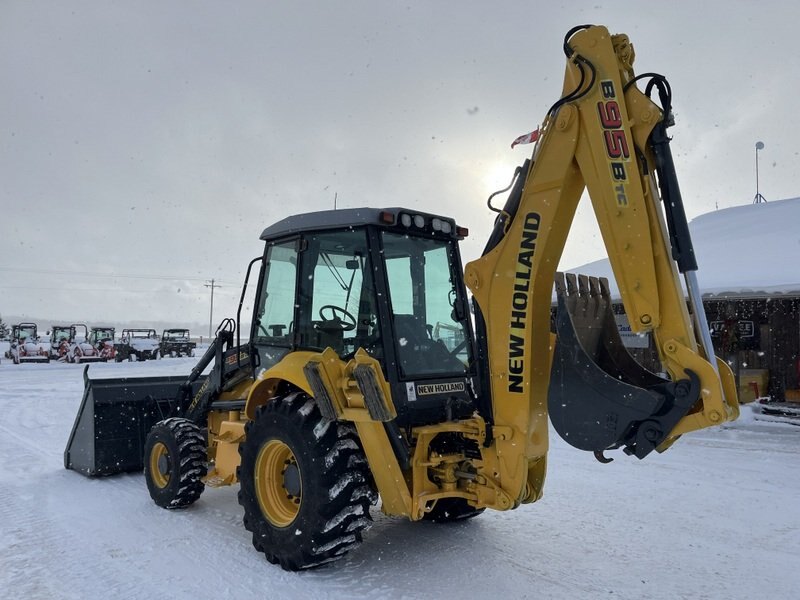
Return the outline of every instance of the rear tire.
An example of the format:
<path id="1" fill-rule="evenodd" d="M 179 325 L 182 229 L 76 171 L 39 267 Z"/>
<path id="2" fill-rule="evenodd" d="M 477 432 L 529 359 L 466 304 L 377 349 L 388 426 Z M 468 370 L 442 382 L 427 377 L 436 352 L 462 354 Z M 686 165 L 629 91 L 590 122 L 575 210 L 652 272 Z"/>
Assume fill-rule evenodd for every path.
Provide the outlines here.
<path id="1" fill-rule="evenodd" d="M 184 418 L 170 418 L 156 423 L 150 431 L 145 442 L 144 463 L 144 472 L 149 494 L 156 504 L 164 508 L 173 509 L 184 508 L 195 502 L 206 488 L 201 478 L 206 472 L 207 451 L 205 438 L 200 428 L 193 422 Z"/>
<path id="2" fill-rule="evenodd" d="M 294 392 L 273 400 L 258 409 L 254 420 L 246 425 L 246 440 L 240 447 L 241 461 L 239 502 L 244 509 L 244 527 L 253 534 L 253 546 L 271 562 L 289 571 L 301 570 L 339 559 L 362 542 L 362 534 L 373 522 L 368 508 L 377 501 L 377 495 L 370 484 L 370 472 L 353 425 L 323 420 L 315 401 L 304 392 Z"/>

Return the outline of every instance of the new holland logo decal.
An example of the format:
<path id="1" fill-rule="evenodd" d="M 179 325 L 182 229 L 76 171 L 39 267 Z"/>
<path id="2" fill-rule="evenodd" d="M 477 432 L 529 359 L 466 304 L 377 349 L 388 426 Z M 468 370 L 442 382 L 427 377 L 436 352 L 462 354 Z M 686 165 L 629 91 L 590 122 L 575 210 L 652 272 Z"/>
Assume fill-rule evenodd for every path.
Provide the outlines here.
<path id="1" fill-rule="evenodd" d="M 428 395 L 455 392 L 461 392 L 465 391 L 465 382 L 449 382 L 447 383 L 419 384 L 416 390 L 417 395 Z"/>

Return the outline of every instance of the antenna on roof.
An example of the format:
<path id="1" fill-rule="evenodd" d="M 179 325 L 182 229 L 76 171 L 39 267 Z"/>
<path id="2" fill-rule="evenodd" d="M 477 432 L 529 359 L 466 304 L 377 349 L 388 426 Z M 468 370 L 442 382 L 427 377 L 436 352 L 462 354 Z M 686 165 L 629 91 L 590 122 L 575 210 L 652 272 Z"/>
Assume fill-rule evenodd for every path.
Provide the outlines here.
<path id="1" fill-rule="evenodd" d="M 764 196 L 760 194 L 759 190 L 758 159 L 758 151 L 763 149 L 765 146 L 763 142 L 759 141 L 755 145 L 755 154 L 756 176 L 756 193 L 753 200 L 753 204 L 760 203 L 766 203 L 767 201 Z"/>
<path id="2" fill-rule="evenodd" d="M 334 201 L 334 210 L 337 210 L 337 204 L 338 192 L 335 192 Z"/>

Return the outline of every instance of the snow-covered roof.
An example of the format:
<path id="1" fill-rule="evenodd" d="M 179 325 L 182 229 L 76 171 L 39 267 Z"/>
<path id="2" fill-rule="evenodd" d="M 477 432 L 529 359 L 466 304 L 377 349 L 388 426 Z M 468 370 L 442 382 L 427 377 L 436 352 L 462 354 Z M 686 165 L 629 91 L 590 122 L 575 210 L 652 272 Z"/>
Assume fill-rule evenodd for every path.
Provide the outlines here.
<path id="1" fill-rule="evenodd" d="M 779 296 L 800 296 L 800 198 L 788 199 L 722 209 L 696 217 L 689 224 L 698 264 L 698 279 L 703 295 L 709 297 L 729 296 L 748 297 Z M 613 294 L 617 293 L 608 259 L 602 259 L 568 271 L 609 278 Z"/>

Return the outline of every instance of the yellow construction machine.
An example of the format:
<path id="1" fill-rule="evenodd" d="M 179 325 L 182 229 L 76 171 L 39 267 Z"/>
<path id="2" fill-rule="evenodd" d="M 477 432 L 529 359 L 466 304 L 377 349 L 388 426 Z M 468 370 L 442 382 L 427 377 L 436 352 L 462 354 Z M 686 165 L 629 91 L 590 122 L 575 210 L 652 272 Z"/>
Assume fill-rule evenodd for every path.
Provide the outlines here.
<path id="1" fill-rule="evenodd" d="M 237 318 L 224 321 L 209 349 L 188 377 L 85 379 L 85 395 L 65 453 L 65 466 L 90 476 L 143 469 L 150 494 L 159 506 L 182 509 L 196 501 L 205 488 L 240 484 L 239 499 L 255 548 L 286 570 L 299 570 L 335 560 L 357 546 L 371 521 L 370 506 L 379 502 L 384 513 L 416 520 L 450 521 L 474 517 L 486 509 L 511 510 L 540 499 L 543 493 L 548 447 L 548 417 L 564 440 L 605 460 L 615 448 L 639 458 L 669 448 L 682 434 L 733 420 L 739 415 L 736 389 L 730 368 L 714 356 L 696 279 L 696 264 L 670 150 L 671 89 L 663 75 L 633 73 L 634 50 L 628 38 L 596 25 L 571 29 L 563 43 L 567 59 L 563 94 L 544 117 L 531 158 L 517 169 L 503 208 L 493 208 L 498 214 L 483 255 L 462 269 L 458 243 L 468 233 L 451 218 L 403 208 L 337 210 L 291 216 L 264 229 L 265 252 L 250 263 L 244 285 L 258 271 L 255 307 L 247 343 L 241 343 Z M 583 189 L 588 189 L 632 331 L 652 334 L 666 377 L 644 370 L 627 352 L 616 329 L 607 281 L 555 273 Z M 552 311 L 554 280 L 558 307 Z"/>

